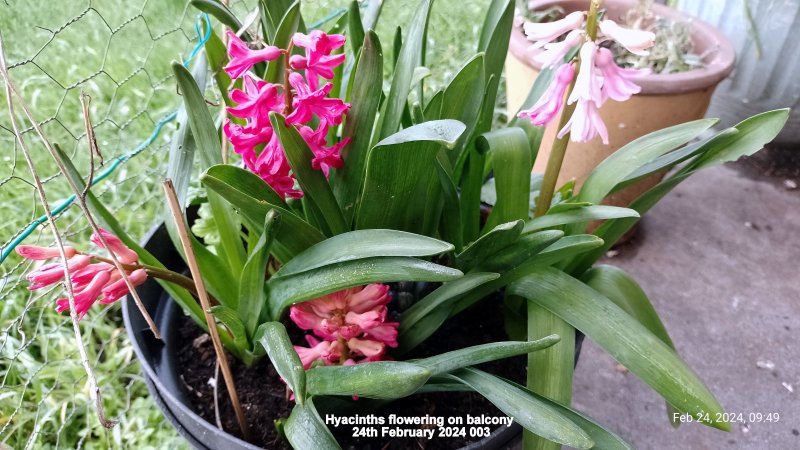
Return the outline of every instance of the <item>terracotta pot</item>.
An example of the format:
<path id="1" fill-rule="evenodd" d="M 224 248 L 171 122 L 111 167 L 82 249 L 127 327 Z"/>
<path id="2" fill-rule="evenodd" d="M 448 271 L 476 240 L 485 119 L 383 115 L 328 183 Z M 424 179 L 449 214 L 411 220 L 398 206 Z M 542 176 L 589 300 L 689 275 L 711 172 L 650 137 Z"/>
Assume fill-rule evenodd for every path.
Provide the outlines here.
<path id="1" fill-rule="evenodd" d="M 587 143 L 570 142 L 558 181 L 558 186 L 574 178 L 578 187 L 583 183 L 593 168 L 615 151 L 636 138 L 657 130 L 704 117 L 715 88 L 733 69 L 735 53 L 731 43 L 711 25 L 660 4 L 653 4 L 653 11 L 657 16 L 691 22 L 696 53 L 706 55 L 704 68 L 676 74 L 654 74 L 636 80 L 643 90 L 625 103 L 608 100 L 599 111 L 609 130 L 609 145 L 604 145 L 599 138 Z M 535 53 L 527 50 L 531 44 L 524 35 L 521 27 L 515 27 L 512 33 L 506 65 L 509 116 L 516 114 L 526 97 L 542 66 L 533 60 Z M 660 174 L 644 180 L 613 195 L 607 203 L 625 207 L 643 192 L 656 184 L 664 177 Z M 568 12 L 588 9 L 588 0 L 533 0 L 528 4 L 536 10 L 558 5 Z M 534 168 L 535 172 L 544 172 L 551 146 L 557 130 L 556 120 L 547 127 Z M 618 20 L 627 11 L 636 5 L 636 0 L 606 0 L 603 4 L 609 19 Z"/>

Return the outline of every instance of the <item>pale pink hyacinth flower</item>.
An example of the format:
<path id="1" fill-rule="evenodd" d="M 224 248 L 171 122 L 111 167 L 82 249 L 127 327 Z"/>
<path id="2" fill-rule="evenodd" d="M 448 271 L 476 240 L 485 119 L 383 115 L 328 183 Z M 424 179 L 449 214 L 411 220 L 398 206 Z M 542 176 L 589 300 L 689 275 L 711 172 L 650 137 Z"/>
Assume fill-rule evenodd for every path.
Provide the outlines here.
<path id="1" fill-rule="evenodd" d="M 565 94 L 574 77 L 575 67 L 573 63 L 561 65 L 557 70 L 553 81 L 537 102 L 530 109 L 519 112 L 518 117 L 529 119 L 533 125 L 540 126 L 546 125 L 556 117 L 563 106 Z"/>
<path id="2" fill-rule="evenodd" d="M 277 59 L 283 52 L 275 46 L 267 46 L 263 49 L 257 50 L 250 49 L 245 42 L 240 39 L 236 34 L 229 30 L 226 33 L 229 40 L 227 52 L 230 58 L 229 63 L 223 68 L 228 75 L 233 79 L 237 79 L 250 70 L 256 64 Z"/>
<path id="3" fill-rule="evenodd" d="M 545 44 L 543 47 L 545 49 L 534 57 L 534 61 L 541 63 L 543 68 L 549 68 L 558 66 L 564 63 L 564 59 L 568 53 L 583 42 L 585 33 L 581 30 L 572 30 L 567 35 L 563 41 Z"/>
<path id="4" fill-rule="evenodd" d="M 567 132 L 571 132 L 571 139 L 575 142 L 587 142 L 600 135 L 603 143 L 607 145 L 609 141 L 607 129 L 599 113 L 598 107 L 594 101 L 581 98 L 577 100 L 575 110 L 571 117 L 562 129 L 558 132 L 558 137 L 562 138 Z"/>
<path id="5" fill-rule="evenodd" d="M 649 55 L 647 49 L 653 46 L 655 41 L 655 34 L 648 31 L 624 28 L 620 26 L 612 20 L 602 20 L 599 24 L 599 30 L 605 36 L 619 43 L 629 51 L 634 54 L 642 56 Z"/>
<path id="6" fill-rule="evenodd" d="M 108 304 L 118 300 L 129 292 L 128 287 L 121 275 L 114 265 L 105 262 L 91 263 L 94 256 L 80 253 L 71 247 L 66 247 L 68 258 L 66 264 L 74 296 L 76 311 L 81 319 L 98 299 L 101 303 Z M 100 234 L 93 234 L 89 242 L 100 248 L 105 248 L 114 254 L 121 264 L 132 265 L 138 264 L 138 255 L 118 238 L 105 230 L 99 229 Z M 29 290 L 36 290 L 50 286 L 63 280 L 65 275 L 63 263 L 50 263 L 42 266 L 28 274 L 27 278 L 31 283 Z M 27 246 L 19 246 L 16 251 L 23 257 L 38 260 L 54 258 L 60 256 L 58 250 Z M 141 268 L 125 272 L 132 286 L 138 286 L 147 280 L 147 272 Z M 56 301 L 58 313 L 70 309 L 68 298 L 60 298 Z M 100 236 L 107 242 L 107 248 L 103 243 Z"/>
<path id="7" fill-rule="evenodd" d="M 551 22 L 533 23 L 526 23 L 523 28 L 529 40 L 534 41 L 533 48 L 539 48 L 568 32 L 577 29 L 583 25 L 585 16 L 585 12 L 576 11 L 559 20 Z"/>
<path id="8" fill-rule="evenodd" d="M 620 102 L 627 101 L 631 96 L 640 92 L 642 88 L 632 81 L 650 73 L 650 71 L 646 69 L 641 70 L 620 68 L 615 62 L 612 52 L 606 48 L 600 48 L 595 58 L 595 67 L 599 69 L 602 75 L 603 81 L 603 86 L 602 91 L 604 99 L 610 99 Z"/>
<path id="9" fill-rule="evenodd" d="M 587 41 L 582 46 L 579 53 L 581 65 L 577 75 L 575 85 L 567 101 L 568 104 L 572 104 L 580 99 L 593 101 L 597 107 L 602 106 L 603 98 L 601 90 L 603 83 L 603 79 L 597 72 L 595 66 L 595 57 L 597 53 L 597 45 L 591 41 Z"/>
<path id="10" fill-rule="evenodd" d="M 326 365 L 337 364 L 344 358 L 346 364 L 386 360 L 386 347 L 394 347 L 398 345 L 397 322 L 387 322 L 387 305 L 391 299 L 386 284 L 371 284 L 366 286 L 342 290 L 316 299 L 293 305 L 290 310 L 290 318 L 300 329 L 309 330 L 324 341 L 320 341 L 315 337 L 307 336 L 306 339 L 311 347 L 294 346 L 306 369 L 318 361 Z"/>

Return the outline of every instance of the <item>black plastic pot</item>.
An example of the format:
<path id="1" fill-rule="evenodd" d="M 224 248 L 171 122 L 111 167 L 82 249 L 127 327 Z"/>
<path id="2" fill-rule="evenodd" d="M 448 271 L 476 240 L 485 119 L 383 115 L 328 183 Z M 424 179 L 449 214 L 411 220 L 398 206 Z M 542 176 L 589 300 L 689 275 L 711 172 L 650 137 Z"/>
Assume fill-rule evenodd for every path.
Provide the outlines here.
<path id="1" fill-rule="evenodd" d="M 162 334 L 163 341 L 155 339 L 132 299 L 127 296 L 123 301 L 122 307 L 125 327 L 137 356 L 149 391 L 164 415 L 182 436 L 195 448 L 203 450 L 256 450 L 260 448 L 223 431 L 193 412 L 186 388 L 180 381 L 176 358 L 180 342 L 176 322 L 182 312 L 179 307 L 154 280 L 149 280 L 137 289 L 143 303 L 152 316 Z M 150 232 L 145 240 L 144 247 L 170 269 L 181 272 L 187 268 L 172 244 L 165 227 L 161 225 Z M 482 440 L 466 446 L 461 450 L 497 450 L 510 448 L 521 437 L 521 427 L 514 422 L 511 427 L 502 427 Z M 576 338 L 576 364 L 583 337 L 579 332 Z"/>

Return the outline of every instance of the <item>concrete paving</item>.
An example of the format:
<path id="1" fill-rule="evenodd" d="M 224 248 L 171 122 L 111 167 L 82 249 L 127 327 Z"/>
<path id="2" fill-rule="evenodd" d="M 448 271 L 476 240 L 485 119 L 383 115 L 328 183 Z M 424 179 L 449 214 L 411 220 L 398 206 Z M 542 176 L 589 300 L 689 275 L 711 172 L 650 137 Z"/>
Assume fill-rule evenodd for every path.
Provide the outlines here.
<path id="1" fill-rule="evenodd" d="M 693 423 L 674 429 L 668 423 L 663 400 L 633 374 L 627 372 L 590 340 L 586 341 L 575 376 L 573 406 L 608 426 L 639 449 L 800 449 L 800 263 L 800 192 L 791 181 L 746 175 L 739 163 L 702 172 L 678 187 L 647 215 L 634 242 L 606 262 L 623 268 L 639 281 L 661 316 L 680 354 L 704 381 L 729 413 L 742 414 L 746 423 L 734 423 L 730 434 Z M 749 413 L 779 413 L 778 423 L 750 423 Z"/>

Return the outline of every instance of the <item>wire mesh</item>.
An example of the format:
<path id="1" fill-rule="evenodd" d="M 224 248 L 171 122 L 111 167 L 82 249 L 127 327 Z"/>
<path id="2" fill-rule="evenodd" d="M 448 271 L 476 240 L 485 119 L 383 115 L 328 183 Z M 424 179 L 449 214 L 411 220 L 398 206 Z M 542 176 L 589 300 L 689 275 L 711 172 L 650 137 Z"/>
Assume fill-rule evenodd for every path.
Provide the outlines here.
<path id="1" fill-rule="evenodd" d="M 89 156 L 79 96 L 82 91 L 92 98 L 90 109 L 97 142 L 107 163 L 97 173 L 109 172 L 92 190 L 134 237 L 141 237 L 157 218 L 161 208 L 159 183 L 165 172 L 169 137 L 174 125 L 169 121 L 180 101 L 171 74 L 170 61 L 190 59 L 205 29 L 202 20 L 198 34 L 198 14 L 183 0 L 0 0 L 0 31 L 4 37 L 9 73 L 52 142 L 59 144 L 83 175 L 89 172 Z M 100 425 L 90 400 L 86 374 L 81 366 L 68 317 L 54 311 L 57 288 L 48 292 L 28 291 L 24 275 L 36 265 L 20 258 L 11 250 L 19 242 L 48 246 L 53 243 L 21 151 L 15 139 L 6 108 L 0 107 L 0 328 L 0 449 L 65 448 L 186 448 L 186 444 L 150 400 L 122 324 L 117 304 L 91 311 L 81 322 L 86 346 L 101 388 L 107 415 L 120 423 L 109 431 Z M 432 27 L 451 37 L 442 43 L 429 34 L 429 64 L 434 73 L 425 87 L 440 86 L 473 52 L 482 13 L 489 0 L 474 1 L 459 8 L 459 14 L 453 15 L 448 1 L 433 18 Z M 89 232 L 77 206 L 68 202 L 71 192 L 30 127 L 23 131 L 53 208 L 63 205 L 57 212 L 58 226 L 68 241 L 83 249 Z M 384 42 L 390 43 L 398 24 L 407 24 L 418 0 L 400 0 L 386 3 L 388 19 L 379 23 L 378 32 Z M 303 0 L 303 14 L 308 23 L 321 22 L 350 3 L 346 0 Z M 233 0 L 234 11 L 243 19 L 255 6 L 255 0 Z M 0 101 L 5 104 L 4 92 L 0 92 Z M 28 125 L 20 114 L 19 123 Z"/>

